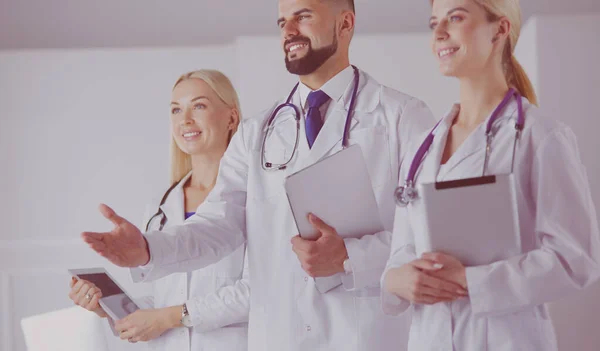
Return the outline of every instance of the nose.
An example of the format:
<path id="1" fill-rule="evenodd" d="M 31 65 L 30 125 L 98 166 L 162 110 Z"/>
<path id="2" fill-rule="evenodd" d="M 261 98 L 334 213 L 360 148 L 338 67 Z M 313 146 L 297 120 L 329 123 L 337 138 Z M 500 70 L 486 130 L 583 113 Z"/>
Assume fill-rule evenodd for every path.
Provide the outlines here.
<path id="1" fill-rule="evenodd" d="M 299 32 L 297 26 L 294 21 L 287 21 L 283 26 L 281 30 L 282 30 L 282 34 L 284 39 L 287 40 L 299 35 Z"/>
<path id="2" fill-rule="evenodd" d="M 182 121 L 182 125 L 188 125 L 193 123 L 193 117 L 191 109 L 186 109 Z"/>
<path id="3" fill-rule="evenodd" d="M 433 32 L 436 41 L 442 41 L 447 40 L 449 36 L 447 30 L 447 26 L 446 21 L 442 21 L 435 27 L 434 34 Z"/>

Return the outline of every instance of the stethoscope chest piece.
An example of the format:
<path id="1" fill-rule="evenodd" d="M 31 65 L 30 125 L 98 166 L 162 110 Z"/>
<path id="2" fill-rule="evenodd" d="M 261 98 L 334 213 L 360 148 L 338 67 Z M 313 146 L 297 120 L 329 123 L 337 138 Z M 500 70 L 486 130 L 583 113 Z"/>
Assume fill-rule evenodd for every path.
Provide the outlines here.
<path id="1" fill-rule="evenodd" d="M 411 184 L 407 184 L 397 187 L 394 194 L 395 200 L 397 205 L 401 207 L 406 207 L 410 203 L 414 201 L 418 198 L 418 193 L 415 187 Z"/>

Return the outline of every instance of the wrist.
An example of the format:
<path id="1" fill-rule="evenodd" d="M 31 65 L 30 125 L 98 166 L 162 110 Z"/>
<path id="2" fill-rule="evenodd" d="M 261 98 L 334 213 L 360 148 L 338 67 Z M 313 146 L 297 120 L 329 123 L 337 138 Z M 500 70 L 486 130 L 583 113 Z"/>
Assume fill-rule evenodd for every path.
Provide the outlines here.
<path id="1" fill-rule="evenodd" d="M 107 315 L 104 310 L 100 307 L 94 310 L 95 315 L 96 314 L 101 318 L 106 318 L 107 316 Z"/>
<path id="2" fill-rule="evenodd" d="M 181 317 L 182 305 L 176 305 L 178 306 L 174 306 L 165 308 L 166 312 L 167 318 L 163 319 L 167 322 L 167 325 L 168 329 L 172 329 L 182 327 L 181 321 Z"/>

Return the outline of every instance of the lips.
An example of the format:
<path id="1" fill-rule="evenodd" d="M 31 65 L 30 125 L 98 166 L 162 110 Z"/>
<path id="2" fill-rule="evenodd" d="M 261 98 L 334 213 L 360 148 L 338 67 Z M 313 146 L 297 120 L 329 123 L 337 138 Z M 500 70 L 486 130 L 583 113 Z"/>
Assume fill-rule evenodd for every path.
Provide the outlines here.
<path id="1" fill-rule="evenodd" d="M 440 58 L 444 58 L 449 56 L 459 50 L 459 48 L 457 47 L 450 47 L 452 48 L 448 48 L 440 49 L 438 52 L 438 57 Z"/>
<path id="2" fill-rule="evenodd" d="M 201 133 L 201 131 L 189 131 L 182 133 L 182 136 L 187 139 L 192 139 L 200 135 Z"/>
<path id="3" fill-rule="evenodd" d="M 286 41 L 285 45 L 284 45 L 286 53 L 292 53 L 301 49 L 308 47 L 310 43 L 307 39 L 296 37 L 298 38 L 291 38 L 290 40 Z"/>

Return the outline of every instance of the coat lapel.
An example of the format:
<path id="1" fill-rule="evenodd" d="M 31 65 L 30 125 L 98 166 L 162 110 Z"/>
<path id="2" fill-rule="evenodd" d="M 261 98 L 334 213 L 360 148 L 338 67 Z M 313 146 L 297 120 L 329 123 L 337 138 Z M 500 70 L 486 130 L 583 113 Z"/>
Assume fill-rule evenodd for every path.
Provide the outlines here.
<path id="1" fill-rule="evenodd" d="M 185 219 L 185 205 L 184 192 L 183 187 L 188 180 L 191 176 L 191 172 L 187 174 L 171 192 L 164 203 L 160 207 L 164 213 L 167 219 L 167 223 L 183 223 Z"/>
<path id="2" fill-rule="evenodd" d="M 487 124 L 491 117 L 491 115 L 473 131 L 456 151 L 454 155 L 449 159 L 445 169 L 444 175 L 439 175 L 443 177 L 453 171 L 458 166 L 466 160 L 476 154 L 483 152 L 487 143 L 485 132 Z M 492 135 L 496 134 L 498 126 L 502 123 L 499 122 L 505 118 L 509 118 L 516 114 L 517 108 L 516 102 L 512 102 L 507 105 L 501 113 L 500 117 L 496 121 L 492 129 Z M 480 168 L 483 173 L 483 160 Z M 445 140 L 442 149 L 442 154 L 445 147 Z"/>
<path id="3" fill-rule="evenodd" d="M 347 88 L 344 94 L 340 100 L 335 102 L 335 106 L 331 113 L 327 117 L 326 121 L 306 159 L 302 166 L 313 164 L 326 157 L 341 151 L 346 120 L 349 112 L 354 88 L 354 80 Z M 353 130 L 359 123 L 360 118 L 365 114 L 373 112 L 378 105 L 380 100 L 380 92 L 381 86 L 364 72 L 359 71 L 359 84 L 355 106 L 351 114 L 350 131 L 350 139 Z"/>

